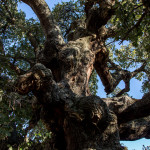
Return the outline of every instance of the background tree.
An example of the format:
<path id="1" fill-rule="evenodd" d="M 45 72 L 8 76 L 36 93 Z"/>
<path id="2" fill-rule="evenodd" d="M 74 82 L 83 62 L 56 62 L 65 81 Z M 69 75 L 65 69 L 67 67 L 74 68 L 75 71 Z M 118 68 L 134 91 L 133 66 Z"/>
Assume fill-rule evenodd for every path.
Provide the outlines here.
<path id="1" fill-rule="evenodd" d="M 0 89 L 1 99 L 1 108 L 0 112 L 1 116 L 0 129 L 1 133 L 1 149 L 8 149 L 6 147 L 36 149 L 72 149 L 123 149 L 118 141 L 123 140 L 135 140 L 143 137 L 149 138 L 150 129 L 149 128 L 149 100 L 150 96 L 149 91 L 150 87 L 149 82 L 149 67 L 150 63 L 149 50 L 149 35 L 150 31 L 149 20 L 149 14 L 150 6 L 148 1 L 139 1 L 135 0 L 119 1 L 115 0 L 107 1 L 96 0 L 86 1 L 81 0 L 58 4 L 51 12 L 44 0 L 39 1 L 21 0 L 32 8 L 40 20 L 31 19 L 25 20 L 25 13 L 17 10 L 17 0 L 2 0 L 0 3 L 1 22 L 0 27 L 0 44 L 1 74 L 0 78 L 1 85 Z M 130 80 L 133 78 L 140 80 L 144 79 L 142 90 L 145 94 L 141 100 L 136 100 L 127 96 L 121 96 L 130 90 Z M 111 94 L 115 97 L 103 99 L 96 96 L 96 74 L 94 68 L 101 79 L 107 94 Z M 119 91 L 116 87 L 122 79 L 125 84 L 125 88 Z M 119 40 L 120 43 L 126 42 L 126 45 L 117 50 L 116 44 Z"/>

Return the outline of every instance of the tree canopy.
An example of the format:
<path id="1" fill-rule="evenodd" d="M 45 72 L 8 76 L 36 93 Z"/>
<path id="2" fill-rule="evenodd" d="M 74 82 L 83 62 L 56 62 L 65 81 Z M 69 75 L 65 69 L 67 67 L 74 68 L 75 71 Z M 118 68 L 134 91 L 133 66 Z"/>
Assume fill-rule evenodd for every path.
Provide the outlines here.
<path id="1" fill-rule="evenodd" d="M 90 116 L 91 114 L 83 107 L 87 103 L 81 100 L 83 96 L 88 101 L 94 109 L 99 109 L 95 104 L 91 103 L 87 96 L 90 96 L 94 103 L 98 98 L 93 98 L 92 95 L 96 95 L 97 89 L 98 76 L 105 88 L 105 91 L 109 98 L 102 98 L 101 106 L 107 105 L 108 109 L 114 112 L 117 117 L 120 140 L 136 140 L 144 137 L 150 139 L 150 130 L 149 126 L 150 118 L 150 45 L 150 0 L 81 0 L 57 3 L 51 11 L 44 0 L 1 0 L 0 3 L 0 94 L 0 138 L 1 144 L 0 149 L 7 149 L 8 147 L 24 149 L 45 149 L 49 146 L 47 141 L 52 139 L 53 131 L 51 132 L 56 124 L 52 124 L 51 130 L 49 127 L 45 115 L 42 119 L 40 112 L 46 112 L 45 106 L 46 102 L 52 110 L 60 98 L 63 102 L 65 93 L 72 95 L 78 99 L 74 107 L 67 100 L 60 105 L 65 105 L 65 111 L 69 112 L 69 116 L 75 116 L 77 120 L 92 121 L 96 118 L 87 119 L 83 112 L 77 113 L 78 110 L 82 108 Z M 130 90 L 130 81 L 134 78 L 142 82 L 143 99 L 139 100 L 126 96 Z M 22 2 L 29 4 L 39 19 L 31 18 L 26 20 L 26 14 L 22 11 L 18 9 L 18 4 Z M 44 97 L 45 93 L 54 92 L 51 97 L 55 97 L 56 102 L 51 106 L 47 100 L 50 96 Z M 123 80 L 126 88 L 120 90 L 117 86 Z M 88 68 L 85 76 L 82 70 L 77 73 L 75 71 L 85 67 Z M 70 91 L 62 91 L 69 85 Z M 99 126 L 98 119 L 98 118 L 93 125 Z M 62 109 L 59 104 L 58 108 L 61 109 L 56 113 L 63 117 L 58 113 Z M 59 85 L 63 94 L 59 94 Z M 44 93 L 41 97 L 37 93 Z M 69 81 L 67 85 L 63 80 Z M 61 80 L 64 83 L 60 86 Z M 58 122 L 62 121 L 59 117 Z M 47 123 L 44 127 L 43 122 Z M 80 78 L 76 78 L 77 74 Z M 82 78 L 86 76 L 86 80 Z M 74 86 L 72 82 L 76 83 Z"/>

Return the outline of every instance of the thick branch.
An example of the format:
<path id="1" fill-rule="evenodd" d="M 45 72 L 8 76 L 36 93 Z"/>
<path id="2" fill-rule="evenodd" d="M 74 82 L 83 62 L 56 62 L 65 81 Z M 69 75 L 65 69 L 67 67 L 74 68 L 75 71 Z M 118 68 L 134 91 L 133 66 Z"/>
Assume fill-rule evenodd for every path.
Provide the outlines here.
<path id="1" fill-rule="evenodd" d="M 22 0 L 23 2 L 27 4 L 31 7 L 38 17 L 40 21 L 42 27 L 44 31 L 46 38 L 53 39 L 56 43 L 60 45 L 64 43 L 61 33 L 60 29 L 59 28 L 56 24 L 56 23 L 48 6 L 46 2 L 44 1 L 46 0 Z"/>
<path id="2" fill-rule="evenodd" d="M 116 96 L 117 97 L 122 96 L 125 92 L 129 92 L 130 90 L 130 80 L 127 80 L 125 83 L 125 88 L 120 91 Z"/>
<path id="3" fill-rule="evenodd" d="M 145 138 L 150 139 L 150 116 L 146 117 L 138 119 L 125 123 L 121 124 L 119 128 L 120 138 L 120 140 L 129 140 L 127 141 L 132 140 L 130 141 L 134 140 L 137 140 L 143 138 Z"/>
<path id="4" fill-rule="evenodd" d="M 69 116 L 65 118 L 64 125 L 64 129 L 66 137 L 70 137 L 66 139 L 67 143 L 67 149 L 73 149 L 71 150 L 82 149 L 105 149 L 103 146 L 105 145 L 107 150 L 109 146 L 107 145 L 111 144 L 112 149 L 120 149 L 116 145 L 120 143 L 114 143 L 114 139 L 119 141 L 118 135 L 117 124 L 117 119 L 115 115 L 107 109 L 106 105 L 99 98 L 99 97 L 94 96 L 91 96 L 87 97 L 83 97 L 76 100 L 76 104 L 72 106 L 72 110 L 69 112 Z M 90 137 L 90 141 L 92 141 L 92 145 L 91 144 L 90 146 L 88 141 Z M 77 143 L 81 143 L 82 140 L 82 144 L 80 144 L 77 147 Z M 97 143 L 96 142 L 100 143 L 98 145 L 94 144 L 93 143 Z M 86 131 L 83 132 L 82 128 Z M 85 133 L 84 135 L 80 133 Z M 109 140 L 109 144 L 108 141 L 108 139 Z M 85 135 L 86 135 L 86 139 L 85 136 Z"/>
<path id="5" fill-rule="evenodd" d="M 87 2 L 85 4 L 85 12 L 88 17 L 88 14 L 90 10 L 93 6 L 94 4 L 98 3 L 99 4 L 101 8 L 105 9 L 106 8 L 111 8 L 115 3 L 115 1 L 113 0 L 102 0 L 104 1 L 100 0 L 87 0 Z"/>
<path id="6" fill-rule="evenodd" d="M 118 113 L 118 121 L 120 124 L 129 121 L 143 117 L 150 115 L 150 93 L 149 93 L 145 95 L 142 99 L 137 101 L 130 106 L 128 107 L 123 111 Z"/>
<path id="7" fill-rule="evenodd" d="M 42 88 L 44 89 L 43 85 L 44 86 L 46 87 L 44 88 L 48 88 L 48 86 L 52 85 L 50 84 L 52 81 L 52 74 L 50 70 L 51 69 L 48 69 L 43 65 L 39 63 L 37 63 L 32 69 L 25 74 L 20 76 L 17 81 L 16 84 L 16 89 L 18 93 L 22 94 L 26 94 L 30 92 L 31 91 L 37 91 L 42 90 Z M 51 89 L 50 86 L 49 88 Z"/>
<path id="8" fill-rule="evenodd" d="M 117 115 L 118 119 L 118 123 L 120 124 L 128 122 L 132 120 L 138 119 L 150 115 L 150 93 L 146 93 L 141 100 L 137 100 L 129 97 L 127 96 L 117 97 L 113 98 L 109 98 L 103 99 L 106 103 L 110 110 L 111 109 Z"/>
<path id="9" fill-rule="evenodd" d="M 93 33 L 98 33 L 98 29 L 99 29 L 104 25 L 106 25 L 108 21 L 112 16 L 114 13 L 114 9 L 112 7 L 115 3 L 115 1 L 113 0 L 109 1 L 107 0 L 103 1 L 95 0 L 90 1 L 92 0 L 88 1 L 85 4 L 86 20 L 86 22 L 87 30 Z M 100 7 L 98 8 L 94 8 L 93 5 L 95 4 L 98 3 Z"/>
<path id="10" fill-rule="evenodd" d="M 102 50 L 96 55 L 96 60 L 94 66 L 97 72 L 101 79 L 103 84 L 105 87 L 105 91 L 109 94 L 114 91 L 114 90 L 118 84 L 119 84 L 121 80 L 123 80 L 125 84 L 125 88 L 120 91 L 116 96 L 117 97 L 121 96 L 122 95 L 130 90 L 130 80 L 134 77 L 139 73 L 142 71 L 145 71 L 146 61 L 144 61 L 143 65 L 139 68 L 131 72 L 127 70 L 122 69 L 119 65 L 115 64 L 114 62 L 109 59 L 108 58 L 108 53 L 106 51 Z M 109 67 L 108 68 L 107 62 L 109 62 L 111 66 Z M 115 72 L 113 73 L 110 72 L 110 70 L 115 70 Z"/>
<path id="11" fill-rule="evenodd" d="M 96 58 L 95 62 L 94 67 L 96 70 L 96 71 L 98 74 L 105 88 L 105 90 L 107 94 L 112 92 L 113 90 L 113 82 L 112 78 L 113 79 L 109 70 L 107 63 L 109 54 L 106 48 L 104 47 L 100 48 L 100 51 L 96 54 Z"/>
<path id="12" fill-rule="evenodd" d="M 34 48 L 35 56 L 38 50 L 38 43 L 36 39 L 34 37 L 30 31 L 27 33 L 27 35 L 31 44 Z"/>
<path id="13" fill-rule="evenodd" d="M 110 58 L 109 60 L 110 65 L 111 64 L 110 70 L 115 70 L 120 71 L 122 68 L 118 65 L 114 63 Z"/>
<path id="14" fill-rule="evenodd" d="M 110 60 L 109 61 L 110 65 L 111 64 L 110 70 L 116 70 L 116 72 L 114 73 L 112 73 L 113 80 L 112 78 L 113 82 L 114 80 L 112 87 L 113 87 L 113 91 L 122 79 L 123 80 L 125 84 L 125 88 L 119 92 L 116 96 L 117 97 L 118 97 L 125 93 L 126 91 L 127 93 L 130 89 L 130 80 L 134 77 L 139 73 L 142 71 L 144 71 L 144 69 L 147 63 L 146 62 L 145 60 L 143 64 L 140 68 L 139 68 L 135 70 L 132 72 L 131 72 L 127 70 L 122 69 L 121 67 Z"/>

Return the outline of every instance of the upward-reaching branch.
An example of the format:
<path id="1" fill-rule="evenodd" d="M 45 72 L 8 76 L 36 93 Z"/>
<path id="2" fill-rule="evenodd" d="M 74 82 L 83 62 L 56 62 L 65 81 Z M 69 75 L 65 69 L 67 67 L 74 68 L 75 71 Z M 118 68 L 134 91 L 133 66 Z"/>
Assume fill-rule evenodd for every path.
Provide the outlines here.
<path id="1" fill-rule="evenodd" d="M 112 98 L 105 98 L 103 99 L 111 111 L 112 110 L 117 116 L 118 120 L 118 124 L 126 123 L 133 120 L 148 116 L 150 115 L 150 93 L 146 93 L 142 98 L 143 99 L 137 99 L 131 98 L 127 96 L 116 97 Z"/>
<path id="2" fill-rule="evenodd" d="M 150 114 L 149 110 L 150 106 L 150 93 L 146 93 L 148 94 L 145 94 L 141 100 L 135 101 L 135 103 L 134 103 L 121 112 L 119 112 L 117 116 L 118 116 L 118 122 L 120 123 L 124 123 L 128 121 L 135 120 L 133 119 L 138 119 L 149 115 Z"/>
<path id="3" fill-rule="evenodd" d="M 60 45 L 64 43 L 64 41 L 61 35 L 61 33 L 60 29 L 57 25 L 48 6 L 46 2 L 44 1 L 46 0 L 21 0 L 25 3 L 31 7 L 38 17 L 40 21 L 42 27 L 44 31 L 45 35 L 47 39 L 53 39 L 56 43 Z"/>

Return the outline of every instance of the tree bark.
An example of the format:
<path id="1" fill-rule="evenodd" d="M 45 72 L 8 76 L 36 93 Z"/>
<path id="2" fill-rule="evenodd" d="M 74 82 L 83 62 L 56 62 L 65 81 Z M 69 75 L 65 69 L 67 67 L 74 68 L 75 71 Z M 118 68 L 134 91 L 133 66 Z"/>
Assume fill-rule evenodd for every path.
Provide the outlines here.
<path id="1" fill-rule="evenodd" d="M 133 99 L 126 97 L 120 97 L 112 99 L 102 99 L 96 96 L 91 96 L 88 86 L 89 79 L 94 68 L 96 69 L 105 87 L 107 93 L 112 92 L 113 86 L 113 79 L 111 74 L 107 65 L 108 59 L 108 52 L 105 45 L 106 38 L 110 36 L 114 36 L 114 32 L 108 31 L 110 29 L 105 30 L 104 26 L 112 16 L 114 11 L 112 8 L 114 1 L 105 1 L 107 2 L 93 0 L 94 3 L 98 3 L 100 7 L 95 9 L 91 6 L 86 8 L 87 17 L 86 22 L 86 28 L 82 31 L 77 29 L 77 31 L 81 33 L 86 30 L 86 34 L 81 37 L 79 33 L 77 37 L 65 44 L 59 28 L 56 24 L 50 10 L 44 0 L 21 0 L 29 5 L 30 5 L 39 18 L 44 31 L 45 31 L 46 40 L 44 49 L 37 52 L 37 63 L 26 73 L 20 76 L 16 82 L 16 90 L 23 95 L 31 92 L 35 95 L 40 106 L 36 112 L 38 117 L 37 120 L 41 119 L 45 124 L 48 130 L 52 132 L 51 149 L 66 150 L 87 150 L 91 149 L 102 150 L 119 150 L 123 149 L 120 144 L 120 139 L 136 139 L 129 136 L 131 135 L 125 135 L 124 131 L 128 128 L 122 123 L 126 123 L 130 121 L 150 114 L 148 109 L 149 103 L 149 98 L 143 98 L 143 101 L 134 101 Z M 94 22 L 92 21 L 99 18 L 99 22 Z M 138 113 L 138 107 L 143 114 Z M 136 112 L 131 116 L 132 110 Z M 145 107 L 147 112 L 143 112 Z M 86 7 L 89 3 L 87 0 Z M 133 128 L 130 125 L 129 128 Z"/>

